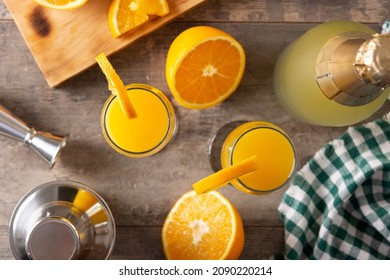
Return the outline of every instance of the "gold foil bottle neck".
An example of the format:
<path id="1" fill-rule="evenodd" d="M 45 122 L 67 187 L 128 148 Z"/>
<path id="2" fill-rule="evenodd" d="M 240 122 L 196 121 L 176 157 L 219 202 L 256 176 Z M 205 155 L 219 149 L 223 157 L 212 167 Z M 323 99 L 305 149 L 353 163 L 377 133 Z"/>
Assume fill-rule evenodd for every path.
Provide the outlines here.
<path id="1" fill-rule="evenodd" d="M 362 44 L 357 54 L 355 67 L 360 76 L 367 82 L 377 85 L 381 87 L 384 87 L 390 84 L 390 34 L 375 34 L 371 39 Z"/>
<path id="2" fill-rule="evenodd" d="M 390 84 L 390 55 L 389 57 L 390 37 L 387 35 L 371 35 L 360 32 L 348 32 L 332 38 L 323 46 L 317 58 L 316 67 L 316 79 L 319 87 L 326 97 L 340 104 L 350 106 L 358 106 L 367 104 L 376 99 L 381 93 L 385 87 Z"/>

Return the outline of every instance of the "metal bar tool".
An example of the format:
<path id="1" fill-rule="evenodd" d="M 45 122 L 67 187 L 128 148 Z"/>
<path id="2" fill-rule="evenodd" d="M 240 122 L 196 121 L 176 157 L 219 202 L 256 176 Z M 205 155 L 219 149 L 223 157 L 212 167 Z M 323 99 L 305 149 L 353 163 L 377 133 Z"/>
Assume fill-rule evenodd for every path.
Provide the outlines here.
<path id="1" fill-rule="evenodd" d="M 7 136 L 14 139 L 22 142 L 33 150 L 39 155 L 48 163 L 50 168 L 54 167 L 55 162 L 63 148 L 64 148 L 67 142 L 69 135 L 61 136 L 51 134 L 51 133 L 39 131 L 29 126 L 8 110 L 0 104 L 0 134 Z"/>

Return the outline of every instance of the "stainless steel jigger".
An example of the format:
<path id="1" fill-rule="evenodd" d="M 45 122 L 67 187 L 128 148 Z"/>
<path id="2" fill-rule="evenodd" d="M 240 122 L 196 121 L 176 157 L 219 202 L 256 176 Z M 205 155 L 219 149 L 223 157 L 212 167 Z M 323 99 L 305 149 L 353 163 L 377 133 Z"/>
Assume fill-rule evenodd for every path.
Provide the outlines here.
<path id="1" fill-rule="evenodd" d="M 33 150 L 39 155 L 48 163 L 50 168 L 54 167 L 55 162 L 64 146 L 65 146 L 69 135 L 61 136 L 54 135 L 50 133 L 38 131 L 30 127 L 16 116 L 1 105 L 0 106 L 0 134 L 4 135 L 22 142 Z"/>

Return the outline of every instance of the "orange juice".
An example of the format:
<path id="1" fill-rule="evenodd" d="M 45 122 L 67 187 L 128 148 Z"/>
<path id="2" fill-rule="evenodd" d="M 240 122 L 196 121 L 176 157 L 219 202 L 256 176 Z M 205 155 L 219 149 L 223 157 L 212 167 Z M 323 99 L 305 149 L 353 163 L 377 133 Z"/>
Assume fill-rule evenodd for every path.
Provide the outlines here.
<path id="1" fill-rule="evenodd" d="M 286 184 L 295 170 L 295 150 L 292 142 L 285 132 L 275 125 L 267 122 L 254 121 L 242 124 L 233 130 L 227 137 L 222 147 L 221 154 L 221 161 L 222 169 L 252 156 L 256 155 L 258 159 L 258 170 L 242 176 L 230 183 L 237 188 L 247 193 L 254 194 L 263 194 L 268 193 L 280 188 Z"/>
<path id="2" fill-rule="evenodd" d="M 81 189 L 79 189 L 73 201 L 73 205 L 78 209 L 82 211 L 87 215 L 88 215 L 90 219 L 92 224 L 95 225 L 102 223 L 107 222 L 109 218 L 106 212 L 97 198 L 89 192 L 85 190 Z"/>
<path id="3" fill-rule="evenodd" d="M 126 87 L 129 98 L 137 113 L 137 117 L 129 119 L 124 114 L 121 108 L 117 97 L 113 95 L 107 100 L 102 110 L 101 123 L 104 137 L 112 148 L 118 152 L 131 157 L 145 157 L 156 153 L 166 146 L 170 141 L 174 135 L 176 130 L 176 119 L 173 107 L 167 97 L 160 91 L 150 86 L 142 84 L 131 84 Z"/>

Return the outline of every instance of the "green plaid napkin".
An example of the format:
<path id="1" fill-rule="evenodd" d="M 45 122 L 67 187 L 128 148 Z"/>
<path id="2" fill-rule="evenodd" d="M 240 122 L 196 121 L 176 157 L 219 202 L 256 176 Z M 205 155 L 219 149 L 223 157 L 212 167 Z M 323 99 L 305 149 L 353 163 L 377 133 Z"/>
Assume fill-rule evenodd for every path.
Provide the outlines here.
<path id="1" fill-rule="evenodd" d="M 351 127 L 339 138 L 334 140 L 321 149 L 293 178 L 289 187 L 283 197 L 278 209 L 285 229 L 285 259 L 390 259 L 390 127 L 389 120 L 385 117 L 370 123 L 355 127 Z"/>

